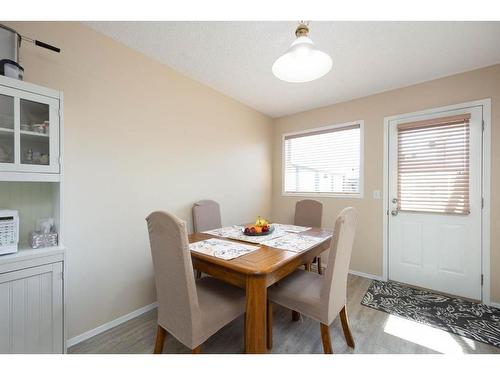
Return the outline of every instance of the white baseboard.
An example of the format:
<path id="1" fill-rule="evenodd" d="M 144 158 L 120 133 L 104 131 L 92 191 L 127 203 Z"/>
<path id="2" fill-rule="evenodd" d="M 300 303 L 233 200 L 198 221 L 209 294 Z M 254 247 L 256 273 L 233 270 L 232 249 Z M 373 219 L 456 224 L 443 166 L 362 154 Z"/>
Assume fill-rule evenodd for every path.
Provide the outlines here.
<path id="1" fill-rule="evenodd" d="M 500 309 L 500 303 L 494 302 L 490 302 L 489 305 L 493 307 L 498 308 Z"/>
<path id="2" fill-rule="evenodd" d="M 106 331 L 119 325 L 138 316 L 147 312 L 157 307 L 159 303 L 155 302 L 151 304 L 138 309 L 95 328 L 78 335 L 67 340 L 67 348 L 68 348 L 88 339 Z M 379 276 L 364 273 L 350 270 L 349 273 L 354 275 L 376 280 L 383 280 L 383 278 Z"/>
<path id="3" fill-rule="evenodd" d="M 157 302 L 152 303 L 152 304 L 145 306 L 111 321 L 104 324 L 86 332 L 67 340 L 67 346 L 68 348 L 90 338 L 119 325 L 140 315 L 152 310 L 158 306 Z M 374 275 L 352 270 L 349 271 L 350 274 L 374 280 L 385 281 L 382 276 Z M 489 305 L 496 308 L 500 308 L 500 303 L 492 302 Z"/>
<path id="4" fill-rule="evenodd" d="M 138 316 L 147 312 L 157 307 L 159 303 L 155 302 L 151 304 L 138 309 L 104 324 L 67 340 L 67 346 L 68 348 L 90 338 L 119 325 Z"/>
<path id="5" fill-rule="evenodd" d="M 350 274 L 366 278 L 374 280 L 385 281 L 386 281 L 382 276 L 374 275 L 361 272 L 352 270 L 349 270 L 349 274 Z"/>

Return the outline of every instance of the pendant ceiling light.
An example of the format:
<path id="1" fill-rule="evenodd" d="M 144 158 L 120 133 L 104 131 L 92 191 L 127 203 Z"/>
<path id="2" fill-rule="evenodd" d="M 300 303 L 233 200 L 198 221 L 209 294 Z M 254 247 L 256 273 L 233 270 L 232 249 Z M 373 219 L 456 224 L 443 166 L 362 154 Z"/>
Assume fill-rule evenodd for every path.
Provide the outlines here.
<path id="1" fill-rule="evenodd" d="M 295 34 L 297 38 L 286 52 L 275 61 L 272 67 L 273 74 L 278 78 L 284 81 L 297 83 L 302 82 L 307 82 L 312 81 L 321 77 L 328 73 L 332 67 L 332 58 L 327 54 L 317 49 L 312 41 L 308 36 L 309 30 L 308 26 L 302 21 L 297 28 Z"/>

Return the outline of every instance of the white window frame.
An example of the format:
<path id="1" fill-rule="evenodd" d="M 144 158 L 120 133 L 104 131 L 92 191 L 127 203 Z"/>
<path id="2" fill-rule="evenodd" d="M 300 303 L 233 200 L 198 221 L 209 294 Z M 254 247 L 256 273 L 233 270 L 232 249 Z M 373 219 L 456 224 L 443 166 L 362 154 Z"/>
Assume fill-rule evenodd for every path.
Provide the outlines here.
<path id="1" fill-rule="evenodd" d="M 281 185 L 282 183 L 281 194 L 283 196 L 306 197 L 314 197 L 318 198 L 322 197 L 339 198 L 346 198 L 361 199 L 364 195 L 364 120 L 360 120 L 343 123 L 307 129 L 295 132 L 291 132 L 282 134 L 282 152 L 281 156 L 282 166 L 282 178 Z M 360 133 L 360 158 L 359 187 L 359 193 L 354 194 L 342 193 L 326 193 L 316 192 L 312 193 L 298 192 L 286 192 L 285 189 L 285 137 L 293 135 L 299 135 L 314 132 L 351 126 L 354 125 L 359 125 Z"/>

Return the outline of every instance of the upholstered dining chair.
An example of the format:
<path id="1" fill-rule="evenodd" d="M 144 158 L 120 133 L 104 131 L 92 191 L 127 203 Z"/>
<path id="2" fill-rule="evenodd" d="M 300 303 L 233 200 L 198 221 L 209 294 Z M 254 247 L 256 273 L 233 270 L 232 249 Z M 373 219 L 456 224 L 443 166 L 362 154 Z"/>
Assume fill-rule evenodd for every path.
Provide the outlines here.
<path id="1" fill-rule="evenodd" d="M 193 226 L 195 232 L 201 232 L 214 229 L 222 227 L 221 220 L 220 207 L 218 203 L 212 200 L 202 200 L 197 202 L 193 206 L 192 210 L 193 218 Z"/>
<path id="2" fill-rule="evenodd" d="M 295 211 L 294 224 L 299 226 L 314 227 L 321 227 L 322 221 L 322 212 L 323 208 L 322 203 L 310 199 L 306 199 L 296 202 Z"/>
<path id="3" fill-rule="evenodd" d="M 333 353 L 331 342 L 329 327 L 336 317 L 340 315 L 344 335 L 348 346 L 354 348 L 355 344 L 349 326 L 346 309 L 346 297 L 347 279 L 358 215 L 354 208 L 348 207 L 339 214 L 335 222 L 334 233 L 331 243 L 329 257 L 325 275 L 321 275 L 299 269 L 273 286 L 268 289 L 268 312 L 267 343 L 268 349 L 272 348 L 272 303 L 276 303 L 309 317 L 320 322 L 321 334 L 324 352 L 328 354 Z"/>
<path id="4" fill-rule="evenodd" d="M 322 224 L 322 216 L 323 206 L 320 202 L 313 200 L 309 199 L 305 199 L 297 202 L 295 208 L 294 225 L 308 227 L 316 227 L 320 228 Z M 322 274 L 321 259 L 321 255 L 314 259 L 317 263 L 318 273 Z M 306 270 L 311 270 L 311 263 L 305 265 Z"/>
<path id="5" fill-rule="evenodd" d="M 158 304 L 158 322 L 154 354 L 161 353 L 167 332 L 173 336 L 195 353 L 200 353 L 200 345 L 216 332 L 233 320 L 245 312 L 245 291 L 210 277 L 206 277 L 196 280 L 192 271 L 192 264 L 186 226 L 185 222 L 166 212 L 157 211 L 152 213 L 146 218 L 149 234 L 154 270 Z"/>
<path id="6" fill-rule="evenodd" d="M 221 228 L 221 219 L 220 208 L 219 204 L 215 201 L 211 200 L 202 200 L 195 203 L 192 208 L 193 222 L 193 226 L 194 232 L 201 232 L 219 228 Z M 196 270 L 196 277 L 201 278 L 202 274 L 200 271 Z"/>

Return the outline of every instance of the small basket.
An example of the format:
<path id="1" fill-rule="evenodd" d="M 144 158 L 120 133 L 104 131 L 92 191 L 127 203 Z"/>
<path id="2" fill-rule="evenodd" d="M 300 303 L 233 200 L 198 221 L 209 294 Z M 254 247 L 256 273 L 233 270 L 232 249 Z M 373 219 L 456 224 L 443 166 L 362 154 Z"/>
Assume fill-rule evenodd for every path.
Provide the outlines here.
<path id="1" fill-rule="evenodd" d="M 30 233 L 30 244 L 31 248 L 35 249 L 39 248 L 57 246 L 58 242 L 58 234 L 54 232 L 47 233 L 43 233 L 35 231 L 34 231 Z"/>

